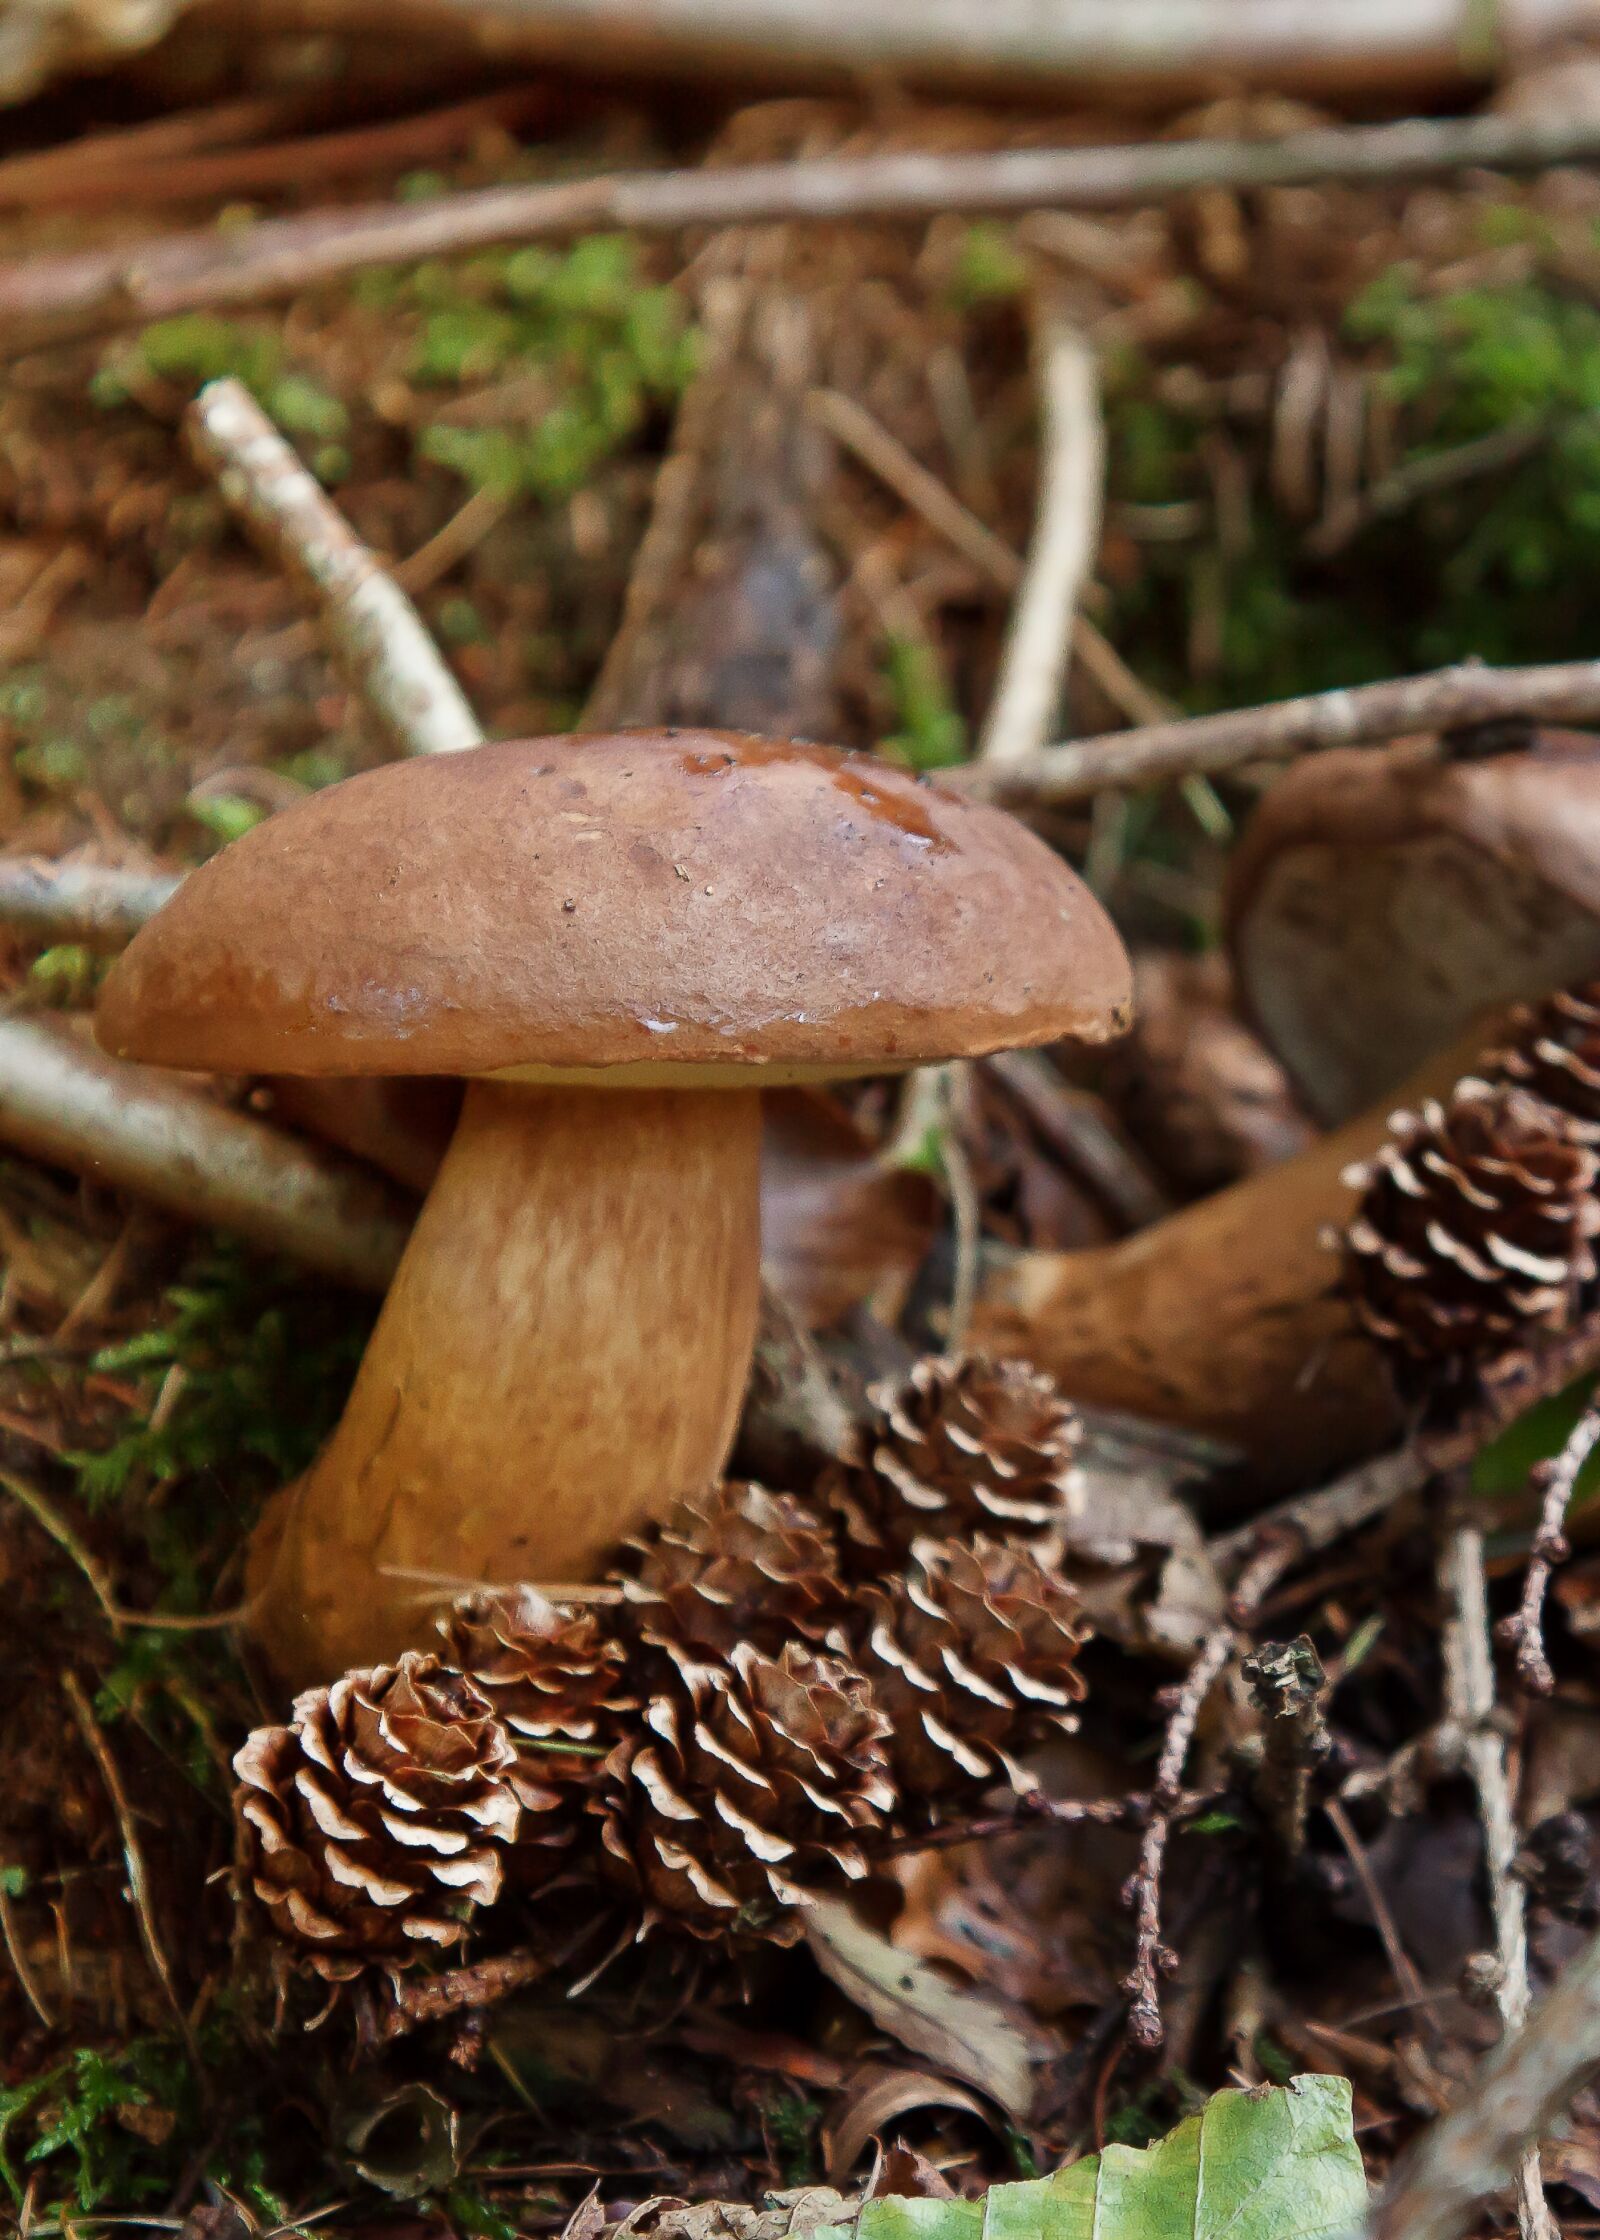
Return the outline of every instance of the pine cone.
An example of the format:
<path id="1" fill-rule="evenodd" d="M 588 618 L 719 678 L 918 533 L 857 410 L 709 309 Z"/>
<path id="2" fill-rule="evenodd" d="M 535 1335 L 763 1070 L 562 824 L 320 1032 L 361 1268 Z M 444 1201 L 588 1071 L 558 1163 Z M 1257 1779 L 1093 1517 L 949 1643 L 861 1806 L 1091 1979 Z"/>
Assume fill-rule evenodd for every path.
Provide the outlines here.
<path id="1" fill-rule="evenodd" d="M 793 1943 L 801 1932 L 795 1914 L 817 1890 L 859 1878 L 867 1871 L 858 1836 L 878 1829 L 895 1802 L 884 1749 L 888 1726 L 859 1673 L 840 1660 L 790 1646 L 774 1659 L 742 1643 L 725 1663 L 701 1663 L 682 1653 L 664 1658 L 668 1682 L 646 1709 L 646 1733 L 623 1742 L 608 1764 L 613 1790 L 604 1806 L 603 1838 L 616 1876 L 643 1904 L 642 1931 L 659 1925 L 711 1941 Z"/>
<path id="2" fill-rule="evenodd" d="M 595 1828 L 585 1809 L 605 1759 L 618 1741 L 638 1700 L 630 1690 L 627 1649 L 594 1610 L 558 1608 L 529 1584 L 476 1592 L 461 1599 L 440 1623 L 448 1659 L 468 1674 L 520 1748 L 519 1794 L 525 1809 L 519 1835 L 509 1861 L 514 1880 L 524 1889 L 541 1888 L 567 1865 L 573 1848 Z"/>
<path id="3" fill-rule="evenodd" d="M 624 1590 L 649 1640 L 670 1639 L 696 1656 L 726 1657 L 743 1641 L 772 1656 L 797 1637 L 816 1644 L 843 1615 L 846 1603 L 833 1539 L 803 1502 L 752 1484 L 729 1482 L 686 1504 L 642 1546 L 637 1575 L 623 1580 Z"/>
<path id="4" fill-rule="evenodd" d="M 1012 1754 L 1054 1727 L 1071 1727 L 1071 1707 L 1086 1691 L 1075 1661 L 1086 1632 L 1077 1595 L 1060 1574 L 1044 1566 L 1032 1551 L 977 1537 L 972 1541 L 918 1542 L 907 1576 L 863 1589 L 860 1660 L 875 1700 L 891 1721 L 890 1758 L 903 1799 L 923 1806 L 1006 1779 L 1019 1791 L 1032 1785 Z"/>
<path id="5" fill-rule="evenodd" d="M 1568 1326 L 1596 1272 L 1592 1240 L 1600 1226 L 1600 1156 L 1576 1140 L 1563 1116 L 1527 1092 L 1471 1080 L 1459 1084 L 1446 1107 L 1432 1102 L 1391 1122 L 1394 1137 L 1368 1165 L 1347 1170 L 1345 1179 L 1364 1192 L 1344 1237 L 1346 1277 L 1359 1321 L 1391 1354 L 1400 1383 L 1432 1395 L 1482 1369 L 1536 1331 Z"/>
<path id="6" fill-rule="evenodd" d="M 1539 1004 L 1520 1007 L 1512 1016 L 1510 1042 L 1485 1058 L 1483 1070 L 1492 1081 L 1524 1087 L 1567 1116 L 1576 1139 L 1587 1145 L 1600 1145 L 1600 981 L 1592 981 L 1553 995 Z"/>
<path id="7" fill-rule="evenodd" d="M 1068 1518 L 1079 1500 L 1076 1457 L 1082 1436 L 1081 1419 L 1049 1379 L 1025 1362 L 968 1355 L 918 1361 L 905 1383 L 876 1385 L 868 1394 L 873 1413 L 865 1432 L 865 1467 L 835 1470 L 825 1483 L 824 1497 L 837 1512 L 856 1562 L 880 1573 L 896 1569 L 919 1537 L 957 1537 L 983 1530 L 1036 1544 L 1048 1559 L 1059 1553 Z"/>
<path id="8" fill-rule="evenodd" d="M 511 1740 L 479 1690 L 434 1657 L 407 1651 L 395 1665 L 355 1672 L 297 1697 L 289 1725 L 256 1729 L 234 1757 L 245 1879 L 277 1932 L 317 1972 L 332 1981 L 350 1980 L 370 1961 L 399 1969 L 462 1937 L 472 1910 L 493 1903 L 502 1884 L 502 1849 L 516 1838 L 522 1813 Z"/>

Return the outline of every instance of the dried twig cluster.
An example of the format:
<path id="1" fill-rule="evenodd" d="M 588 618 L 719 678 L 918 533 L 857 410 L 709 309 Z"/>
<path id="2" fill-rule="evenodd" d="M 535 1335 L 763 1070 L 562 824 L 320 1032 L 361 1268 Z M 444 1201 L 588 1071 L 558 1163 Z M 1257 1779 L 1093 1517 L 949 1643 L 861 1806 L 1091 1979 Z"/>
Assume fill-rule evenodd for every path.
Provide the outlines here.
<path id="1" fill-rule="evenodd" d="M 242 1884 L 281 1952 L 335 1986 L 377 1968 L 394 1977 L 459 1945 L 486 1907 L 566 1889 L 623 1935 L 676 1934 L 727 1950 L 796 1940 L 811 1896 L 862 1879 L 875 1857 L 965 1815 L 995 1785 L 1031 1792 L 1019 1754 L 1052 1727 L 1069 1725 L 1079 1696 L 1080 1603 L 1057 1566 L 1077 1490 L 1078 1419 L 1046 1380 L 1024 1365 L 969 1358 L 921 1362 L 904 1384 L 874 1391 L 855 1464 L 834 1468 L 810 1500 L 740 1482 L 717 1485 L 628 1552 L 596 1600 L 557 1606 L 529 1586 L 478 1592 L 442 1621 L 442 1653 L 415 1652 L 300 1695 L 287 1725 L 256 1730 L 235 1758 Z"/>

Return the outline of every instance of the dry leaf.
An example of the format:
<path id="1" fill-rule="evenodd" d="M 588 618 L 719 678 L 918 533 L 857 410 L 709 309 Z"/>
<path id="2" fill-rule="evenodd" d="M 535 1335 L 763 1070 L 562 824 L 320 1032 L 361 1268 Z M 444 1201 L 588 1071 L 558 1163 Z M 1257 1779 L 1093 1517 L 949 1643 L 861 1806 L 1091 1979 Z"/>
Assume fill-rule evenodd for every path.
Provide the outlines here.
<path id="1" fill-rule="evenodd" d="M 843 1901 L 821 1898 L 805 1910 L 805 1939 L 822 1972 L 883 2029 L 946 2073 L 978 2088 L 1020 2126 L 1027 2122 L 1033 2101 L 1035 2067 L 1053 2048 L 1046 2034 L 1005 2013 L 996 2001 L 978 1992 L 957 1987 L 933 1965 L 900 1949 L 864 1921 Z"/>
<path id="2" fill-rule="evenodd" d="M 761 1169 L 763 1255 L 771 1280 L 811 1328 L 826 1328 L 885 1285 L 908 1285 L 930 1245 L 943 1215 L 939 1193 L 929 1176 L 881 1163 L 869 1137 L 835 1101 L 813 1091 L 772 1091 L 765 1097 Z"/>
<path id="3" fill-rule="evenodd" d="M 917 2109 L 950 2109 L 973 2115 L 992 2127 L 996 2121 L 994 2108 L 965 2087 L 926 2069 L 872 2063 L 863 2065 L 831 2106 L 824 2130 L 827 2175 L 837 2183 L 848 2177 L 872 2140 L 898 2119 Z"/>

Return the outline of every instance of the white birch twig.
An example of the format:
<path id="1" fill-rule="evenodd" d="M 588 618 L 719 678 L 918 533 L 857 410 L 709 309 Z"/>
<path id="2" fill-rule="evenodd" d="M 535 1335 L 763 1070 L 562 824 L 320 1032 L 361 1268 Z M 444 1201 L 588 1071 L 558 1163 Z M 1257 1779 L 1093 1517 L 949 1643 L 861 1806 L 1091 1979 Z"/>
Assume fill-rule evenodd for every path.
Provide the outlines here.
<path id="1" fill-rule="evenodd" d="M 0 1020 L 0 1144 L 146 1199 L 182 1219 L 229 1230 L 356 1288 L 380 1292 L 387 1286 L 408 1236 L 413 1211 L 402 1196 L 366 1168 L 201 1096 L 182 1076 L 112 1060 L 61 1027 L 14 1017 Z"/>
<path id="2" fill-rule="evenodd" d="M 190 407 L 185 423 L 190 446 L 254 541 L 313 598 L 334 654 L 401 754 L 454 752 L 482 743 L 482 730 L 406 595 L 352 530 L 242 384 L 225 378 L 209 384 Z"/>
<path id="3" fill-rule="evenodd" d="M 1105 442 L 1094 353 L 1079 329 L 1060 311 L 1042 312 L 1036 342 L 1042 410 L 1040 484 L 1036 525 L 1002 653 L 999 682 L 979 746 L 979 760 L 993 768 L 1011 767 L 1024 762 L 1044 746 L 1061 703 L 1079 600 L 1098 545 L 1105 460 Z"/>
<path id="4" fill-rule="evenodd" d="M 1512 1870 L 1517 1844 L 1505 1744 L 1493 1726 L 1496 1698 L 1481 1529 L 1474 1521 L 1456 1520 L 1446 1525 L 1439 1550 L 1438 1577 L 1447 1612 L 1443 1646 L 1445 1721 L 1461 1731 L 1466 1762 L 1476 1792 L 1482 1826 L 1495 1941 L 1494 2003 L 1504 2029 L 1512 2032 L 1526 2020 L 1529 2002 L 1525 1891 Z M 1516 2171 L 1517 2216 L 1522 2240 L 1552 2240 L 1554 2228 L 1544 2194 L 1537 2144 L 1522 2153 Z"/>
<path id="5" fill-rule="evenodd" d="M 0 857 L 0 925 L 44 943 L 78 943 L 94 949 L 112 951 L 123 947 L 176 890 L 181 881 L 177 875 L 135 872 L 92 863 L 58 862 L 28 857 Z"/>

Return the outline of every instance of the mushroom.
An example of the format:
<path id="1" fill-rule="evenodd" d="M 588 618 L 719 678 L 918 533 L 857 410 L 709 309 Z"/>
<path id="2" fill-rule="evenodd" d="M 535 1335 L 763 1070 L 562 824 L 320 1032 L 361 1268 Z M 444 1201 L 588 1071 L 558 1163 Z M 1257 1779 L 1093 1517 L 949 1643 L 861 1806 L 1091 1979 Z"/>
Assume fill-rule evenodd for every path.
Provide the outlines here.
<path id="1" fill-rule="evenodd" d="M 1065 1037 L 1103 1040 L 1127 1022 L 1130 968 L 1114 929 L 1078 877 L 1022 824 L 865 756 L 695 730 L 499 743 L 382 768 L 334 786 L 255 828 L 183 884 L 107 977 L 97 1031 L 113 1053 L 190 1069 L 314 1076 L 447 1074 L 467 1078 L 462 1112 L 334 1434 L 309 1473 L 278 1496 L 252 1547 L 250 1629 L 281 1676 L 300 1683 L 393 1653 L 416 1633 L 429 1582 L 592 1577 L 620 1539 L 722 1468 L 751 1360 L 759 1272 L 759 1088 L 897 1069 Z"/>
<path id="2" fill-rule="evenodd" d="M 1600 971 L 1600 738 L 1545 730 L 1523 750 L 1468 758 L 1425 740 L 1324 752 L 1298 763 L 1265 794 L 1233 859 L 1225 895 L 1225 920 L 1242 1001 L 1316 1116 L 1333 1125 L 1392 1093 L 1406 1073 L 1487 1007 L 1533 997 Z"/>
<path id="3" fill-rule="evenodd" d="M 1339 1261 L 1327 1238 L 1348 1220 L 1356 1199 L 1344 1170 L 1372 1156 L 1387 1137 L 1388 1099 L 1307 1148 L 1114 1243 L 1071 1252 L 1023 1254 L 995 1274 L 976 1303 L 973 1344 L 1033 1359 L 1073 1399 L 1205 1433 L 1237 1449 L 1249 1464 L 1248 1496 L 1329 1476 L 1397 1438 L 1404 1422 L 1377 1348 L 1357 1326 L 1339 1286 Z M 1482 1053 L 1490 1019 L 1429 1060 L 1399 1088 L 1396 1101 L 1409 1106 L 1446 1093 Z"/>

